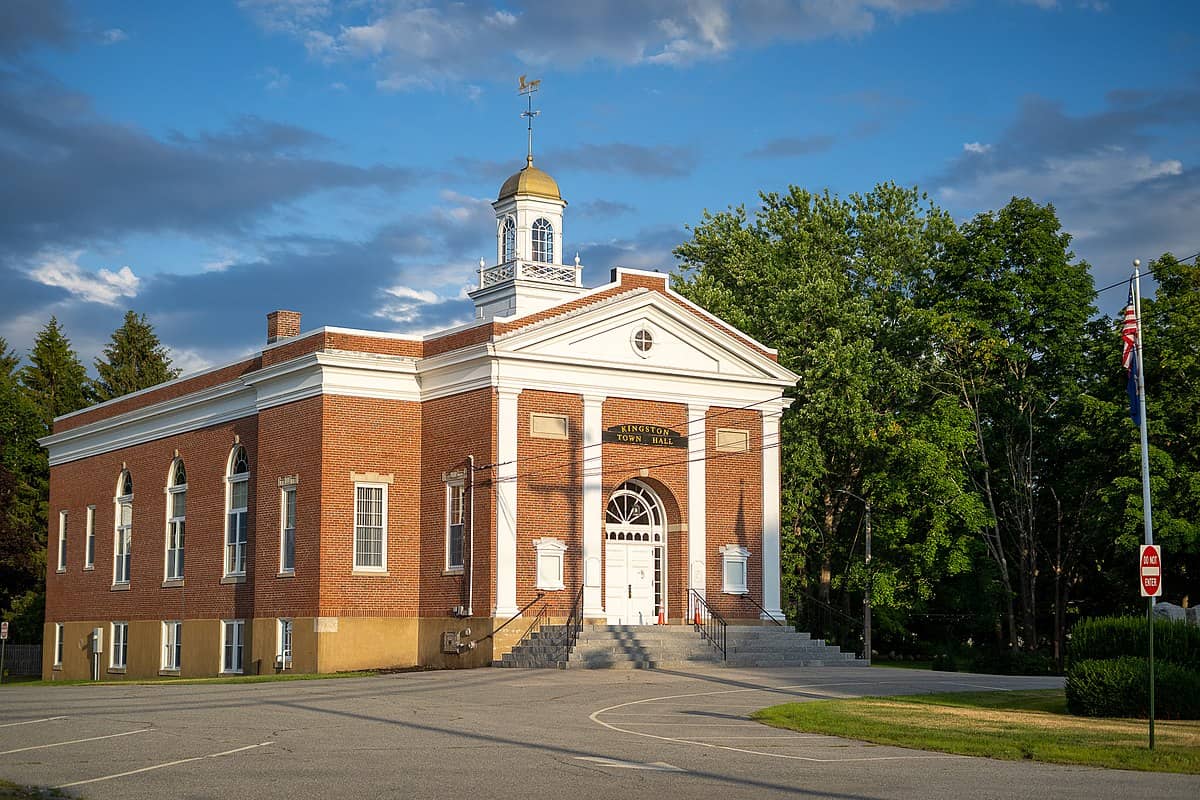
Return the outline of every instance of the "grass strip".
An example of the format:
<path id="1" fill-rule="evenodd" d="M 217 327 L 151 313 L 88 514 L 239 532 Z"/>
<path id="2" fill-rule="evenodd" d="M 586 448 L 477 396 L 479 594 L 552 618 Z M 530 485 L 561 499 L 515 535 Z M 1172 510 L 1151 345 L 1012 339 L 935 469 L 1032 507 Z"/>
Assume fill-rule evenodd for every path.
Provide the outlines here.
<path id="1" fill-rule="evenodd" d="M 769 725 L 798 731 L 818 733 L 888 745 L 971 756 L 1135 770 L 1200 774 L 1200 721 L 1156 721 L 1156 750 L 1149 751 L 1146 720 L 1085 718 L 1068 715 L 1062 689 L 1026 691 L 953 693 L 815 701 L 774 706 L 757 712 L 752 717 Z"/>
<path id="2" fill-rule="evenodd" d="M 70 797 L 59 790 L 42 787 L 21 786 L 4 780 L 0 780 L 0 800 L 55 800 L 61 798 Z"/>

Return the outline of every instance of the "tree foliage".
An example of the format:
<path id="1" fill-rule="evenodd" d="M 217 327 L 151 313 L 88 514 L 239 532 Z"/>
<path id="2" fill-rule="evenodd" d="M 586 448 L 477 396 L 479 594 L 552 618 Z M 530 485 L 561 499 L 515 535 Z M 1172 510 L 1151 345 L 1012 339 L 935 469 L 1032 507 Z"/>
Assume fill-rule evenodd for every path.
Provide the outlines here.
<path id="1" fill-rule="evenodd" d="M 97 358 L 94 364 L 98 377 L 95 383 L 95 392 L 98 400 L 104 401 L 159 384 L 179 376 L 180 370 L 171 367 L 171 361 L 167 348 L 161 343 L 145 315 L 138 315 L 132 310 L 126 312 L 122 326 L 112 333 L 110 342 L 105 348 L 102 358 Z"/>

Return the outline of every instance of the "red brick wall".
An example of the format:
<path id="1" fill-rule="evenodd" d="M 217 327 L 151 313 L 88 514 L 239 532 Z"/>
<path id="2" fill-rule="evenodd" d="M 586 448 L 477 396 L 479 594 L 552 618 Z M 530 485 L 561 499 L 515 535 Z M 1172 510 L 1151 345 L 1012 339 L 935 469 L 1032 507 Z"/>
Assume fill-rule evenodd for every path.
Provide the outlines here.
<path id="1" fill-rule="evenodd" d="M 225 524 L 225 481 L 228 459 L 236 434 L 247 451 L 253 476 L 260 469 L 257 450 L 258 420 L 251 417 L 53 467 L 51 472 L 50 493 L 51 542 L 57 544 L 58 510 L 67 509 L 70 522 L 66 573 L 55 573 L 53 562 L 47 578 L 47 622 L 99 619 L 124 620 L 251 616 L 253 609 L 250 584 L 222 585 Z M 166 482 L 176 448 L 184 462 L 188 480 L 184 586 L 163 589 L 166 536 Z M 131 572 L 130 589 L 112 592 L 115 510 L 113 500 L 123 461 L 130 470 L 134 486 Z M 95 504 L 95 570 L 84 571 L 86 506 Z M 257 547 L 258 534 L 255 516 L 256 487 L 252 480 L 250 491 L 249 532 Z"/>
<path id="2" fill-rule="evenodd" d="M 420 579 L 421 587 L 420 616 L 445 616 L 453 606 L 467 603 L 464 590 L 468 574 L 445 574 L 446 542 L 446 495 L 443 474 L 464 469 L 467 457 L 473 455 L 478 468 L 494 462 L 494 392 L 490 389 L 480 389 L 459 395 L 428 401 L 422 407 L 421 453 L 422 457 Z M 490 470 L 476 472 L 474 556 L 474 614 L 489 615 L 494 597 L 492 586 L 494 558 L 493 493 Z M 470 568 L 470 544 L 464 541 L 464 564 Z M 464 483 L 469 492 L 470 482 L 468 478 Z M 469 503 L 464 513 L 469 515 Z"/>
<path id="3" fill-rule="evenodd" d="M 739 545 L 751 551 L 747 568 L 747 584 L 754 601 L 762 602 L 762 425 L 760 411 L 711 407 L 706 418 L 706 481 L 707 601 L 727 618 L 757 618 L 760 612 L 754 605 L 736 596 L 723 594 L 723 565 L 719 547 L 730 544 Z M 749 447 L 745 453 L 725 453 L 716 451 L 716 432 L 718 428 L 742 429 L 749 431 Z"/>
<path id="4" fill-rule="evenodd" d="M 582 581 L 582 465 L 581 461 L 583 401 L 580 395 L 530 390 L 524 390 L 518 397 L 518 454 L 517 605 L 521 607 L 536 597 L 536 552 L 532 541 L 544 537 L 560 539 L 568 548 L 564 556 L 563 581 L 565 588 L 560 592 L 549 592 L 546 597 L 554 615 L 567 616 Z M 530 418 L 534 412 L 567 416 L 569 437 L 565 440 L 531 437 Z"/>
<path id="5" fill-rule="evenodd" d="M 322 400 L 315 397 L 261 411 L 259 415 L 259 464 L 253 475 L 256 488 L 256 528 L 248 571 L 253 575 L 256 587 L 256 617 L 316 616 L 318 611 L 318 592 L 321 569 L 319 546 L 322 502 Z M 295 569 L 293 577 L 280 577 L 281 493 L 279 479 L 286 476 L 297 476 L 296 499 Z"/>
<path id="6" fill-rule="evenodd" d="M 320 548 L 321 583 L 319 607 L 320 616 L 417 616 L 420 587 L 420 508 L 421 406 L 417 402 L 323 395 L 322 399 L 321 537 Z M 354 552 L 354 483 L 350 472 L 393 474 L 394 482 L 388 487 L 387 542 L 386 553 L 387 575 L 353 574 Z"/>

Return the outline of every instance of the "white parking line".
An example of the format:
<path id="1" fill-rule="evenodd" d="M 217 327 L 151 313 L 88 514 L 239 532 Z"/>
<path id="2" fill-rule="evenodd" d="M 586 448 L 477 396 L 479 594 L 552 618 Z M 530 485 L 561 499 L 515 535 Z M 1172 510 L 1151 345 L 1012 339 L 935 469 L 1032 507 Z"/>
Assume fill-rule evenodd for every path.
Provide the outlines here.
<path id="1" fill-rule="evenodd" d="M 153 730 L 152 728 L 149 728 L 114 734 L 80 739 L 48 744 L 19 748 L 0 752 L 0 755 L 5 755 L 34 750 L 43 749 L 114 738 L 146 732 Z"/>
<path id="2" fill-rule="evenodd" d="M 10 727 L 45 722 L 63 720 L 68 718 L 65 716 L 57 716 L 55 717 L 45 718 L 0 724 L 0 728 Z"/>
<path id="3" fill-rule="evenodd" d="M 601 715 L 624 708 L 662 701 L 760 691 L 775 691 L 814 688 L 815 684 L 775 687 L 760 687 L 684 694 L 650 698 L 618 704 L 595 711 L 588 718 L 595 723 L 614 731 L 663 741 L 783 759 L 822 763 L 905 760 L 933 760 L 965 757 L 950 754 L 918 753 L 890 756 L 873 756 L 834 758 L 824 758 L 767 752 L 685 738 L 665 736 L 625 728 L 600 720 Z M 626 725 L 647 725 L 671 723 L 639 723 L 623 721 Z M 730 723 L 712 723 L 710 727 L 730 727 Z M 691 736 L 700 735 L 692 732 Z M 731 724 L 745 726 L 738 723 Z"/>
<path id="4" fill-rule="evenodd" d="M 63 784 L 53 788 L 62 789 L 114 779 L 205 759 L 220 757 L 274 744 L 271 740 L 261 743 L 242 747 L 222 752 L 168 762 L 115 774 Z"/>

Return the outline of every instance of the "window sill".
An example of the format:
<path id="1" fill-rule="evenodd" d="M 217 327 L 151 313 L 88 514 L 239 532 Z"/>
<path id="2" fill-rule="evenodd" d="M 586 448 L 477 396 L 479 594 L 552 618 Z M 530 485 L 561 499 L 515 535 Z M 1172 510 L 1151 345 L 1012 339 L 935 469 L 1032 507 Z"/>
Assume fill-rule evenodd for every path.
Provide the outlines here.
<path id="1" fill-rule="evenodd" d="M 106 670 L 108 674 L 126 674 L 126 667 L 110 667 Z"/>
<path id="2" fill-rule="evenodd" d="M 82 569 L 84 570 L 82 571 L 94 571 L 94 565 L 85 565 Z"/>
<path id="3" fill-rule="evenodd" d="M 54 671 L 61 672 L 63 668 L 61 663 L 57 664 L 52 665 L 52 671 Z"/>
<path id="4" fill-rule="evenodd" d="M 130 591 L 130 584 L 127 582 L 122 582 L 120 583 L 115 583 L 110 586 L 110 591 Z"/>
<path id="5" fill-rule="evenodd" d="M 182 672 L 178 669 L 164 669 L 166 668 L 158 670 L 158 676 L 171 677 L 179 677 Z"/>
<path id="6" fill-rule="evenodd" d="M 391 573 L 386 570 L 377 569 L 353 568 L 351 574 L 356 576 L 379 577 L 389 577 Z"/>
<path id="7" fill-rule="evenodd" d="M 749 593 L 748 589 L 735 589 L 723 588 L 722 593 L 730 595 L 748 595 Z"/>
<path id="8" fill-rule="evenodd" d="M 66 567 L 58 567 L 56 570 L 57 573 L 64 573 L 67 571 Z"/>
<path id="9" fill-rule="evenodd" d="M 555 586 L 536 586 L 535 588 L 539 591 L 562 591 L 565 589 L 565 585 L 557 585 Z"/>
<path id="10" fill-rule="evenodd" d="M 176 579 L 166 579 L 161 583 L 162 588 L 179 588 L 185 585 L 183 578 L 178 578 Z"/>
<path id="11" fill-rule="evenodd" d="M 294 570 L 288 570 L 277 573 L 276 578 L 294 578 L 295 574 Z"/>
<path id="12" fill-rule="evenodd" d="M 219 674 L 223 676 L 235 676 L 244 674 L 243 670 L 222 670 Z"/>
<path id="13" fill-rule="evenodd" d="M 460 576 L 464 574 L 464 567 L 449 567 L 451 568 L 444 569 L 442 573 L 443 576 Z"/>
<path id="14" fill-rule="evenodd" d="M 220 584 L 225 585 L 242 584 L 246 583 L 246 575 L 226 575 L 220 579 Z"/>

